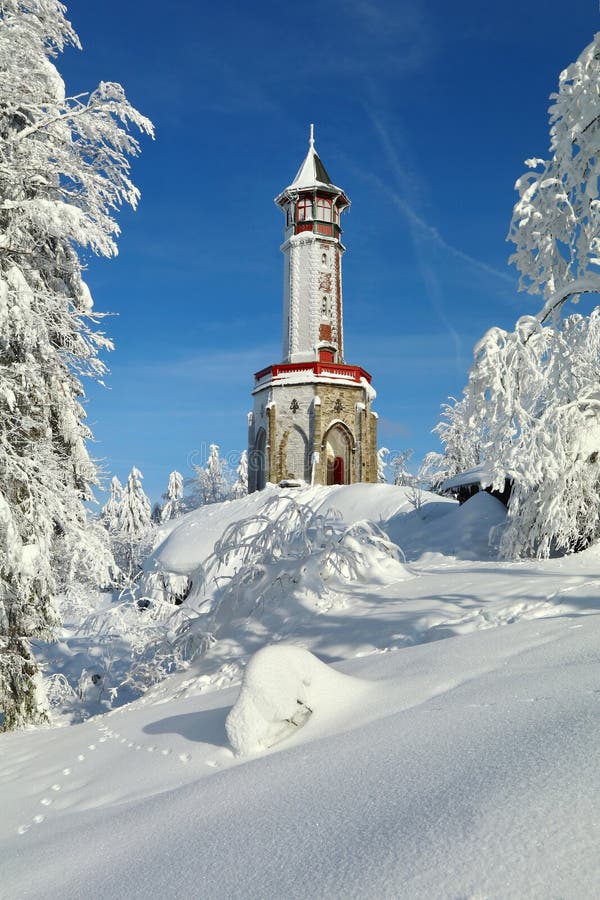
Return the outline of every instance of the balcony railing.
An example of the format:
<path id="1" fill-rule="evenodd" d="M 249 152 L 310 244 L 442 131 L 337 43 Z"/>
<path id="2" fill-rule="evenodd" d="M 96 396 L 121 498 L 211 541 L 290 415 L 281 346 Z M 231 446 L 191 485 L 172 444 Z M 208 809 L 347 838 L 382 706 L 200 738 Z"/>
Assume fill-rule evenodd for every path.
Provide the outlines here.
<path id="1" fill-rule="evenodd" d="M 278 364 L 267 367 L 255 374 L 255 381 L 260 382 L 268 376 L 274 379 L 278 377 L 295 373 L 310 372 L 317 376 L 334 376 L 348 378 L 360 384 L 361 378 L 365 378 L 370 385 L 372 377 L 368 372 L 361 367 L 342 364 L 315 361 L 302 363 Z"/>

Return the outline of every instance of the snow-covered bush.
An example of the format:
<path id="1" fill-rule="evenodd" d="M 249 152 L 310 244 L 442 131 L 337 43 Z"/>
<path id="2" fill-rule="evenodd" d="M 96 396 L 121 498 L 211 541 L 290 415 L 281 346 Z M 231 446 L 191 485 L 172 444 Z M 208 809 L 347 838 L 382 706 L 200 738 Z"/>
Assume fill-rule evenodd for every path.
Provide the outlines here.
<path id="1" fill-rule="evenodd" d="M 261 649 L 252 657 L 245 670 L 239 695 L 226 720 L 227 737 L 237 755 L 247 755 L 265 750 L 294 733 L 308 722 L 314 711 L 318 716 L 323 710 L 334 710 L 351 696 L 357 697 L 369 690 L 365 682 L 340 674 L 303 648 L 291 645 L 273 645 Z"/>
<path id="2" fill-rule="evenodd" d="M 400 551 L 372 521 L 359 521 L 347 527 L 335 509 L 321 515 L 289 495 L 278 494 L 266 502 L 260 512 L 230 525 L 215 544 L 213 552 L 191 577 L 157 570 L 146 573 L 141 580 L 135 604 L 143 617 L 128 621 L 126 635 L 137 628 L 140 638 L 132 657 L 132 677 L 128 680 L 139 688 L 144 681 L 157 680 L 168 671 L 186 666 L 227 634 L 230 623 L 278 610 L 285 614 L 289 603 L 300 604 L 316 612 L 346 604 L 345 593 L 349 583 L 368 576 L 371 581 L 397 580 L 406 577 L 406 569 L 400 561 Z M 106 628 L 106 623 L 95 621 L 94 627 Z"/>
<path id="3" fill-rule="evenodd" d="M 61 553 L 77 553 L 90 540 L 84 501 L 90 499 L 97 472 L 85 446 L 90 434 L 81 400 L 84 394 L 80 376 L 101 377 L 104 369 L 97 352 L 112 345 L 98 328 L 77 246 L 105 256 L 115 255 L 118 229 L 113 212 L 124 203 L 136 207 L 139 195 L 130 178 L 129 157 L 140 150 L 130 126 L 151 134 L 153 126 L 129 104 L 120 85 L 102 82 L 93 92 L 70 97 L 52 61 L 67 45 L 79 46 L 79 39 L 65 16 L 65 8 L 55 0 L 4 0 L 0 6 L 0 298 L 0 729 L 41 721 L 47 716 L 29 641 L 52 637 L 58 618 L 53 598 L 58 588 L 53 563 L 57 539 L 62 543 Z"/>

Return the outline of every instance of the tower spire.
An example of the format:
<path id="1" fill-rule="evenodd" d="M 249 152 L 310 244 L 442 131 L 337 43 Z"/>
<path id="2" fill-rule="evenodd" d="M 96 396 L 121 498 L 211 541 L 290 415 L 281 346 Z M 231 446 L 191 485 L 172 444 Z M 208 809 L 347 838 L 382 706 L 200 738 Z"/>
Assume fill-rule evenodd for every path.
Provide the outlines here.
<path id="1" fill-rule="evenodd" d="M 310 126 L 309 149 L 314 149 L 314 124 L 311 123 Z"/>

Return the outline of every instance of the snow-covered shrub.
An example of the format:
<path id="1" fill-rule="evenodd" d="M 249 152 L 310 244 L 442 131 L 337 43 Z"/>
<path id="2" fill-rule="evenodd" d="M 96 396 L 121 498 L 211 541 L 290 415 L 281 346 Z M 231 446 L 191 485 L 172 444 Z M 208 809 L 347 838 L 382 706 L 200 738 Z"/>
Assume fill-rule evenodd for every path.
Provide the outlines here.
<path id="1" fill-rule="evenodd" d="M 373 522 L 363 521 L 346 527 L 335 508 L 322 515 L 290 496 L 275 496 L 265 505 L 261 513 L 231 525 L 216 544 L 203 569 L 201 591 L 194 588 L 189 601 L 198 605 L 211 624 L 206 629 L 218 637 L 220 630 L 235 616 L 253 614 L 296 594 L 311 598 L 316 609 L 345 603 L 344 590 L 346 584 L 367 574 L 370 578 L 405 577 L 406 572 L 399 559 L 400 551 Z"/>
<path id="2" fill-rule="evenodd" d="M 294 733 L 308 722 L 314 711 L 317 716 L 325 710 L 334 710 L 350 697 L 364 694 L 368 689 L 365 683 L 336 672 L 308 651 L 300 647 L 282 644 L 264 647 L 252 657 L 245 670 L 239 695 L 226 720 L 227 737 L 237 755 L 246 755 L 259 752 L 270 747 Z"/>
<path id="3" fill-rule="evenodd" d="M 188 597 L 191 587 L 191 580 L 188 576 L 162 571 L 152 571 L 143 574 L 141 578 L 138 605 L 142 604 L 145 600 L 154 600 L 175 605 L 181 604 Z"/>
<path id="4" fill-rule="evenodd" d="M 89 627 L 109 634 L 111 628 L 132 642 L 131 667 L 127 681 L 138 689 L 160 679 L 168 672 L 186 666 L 225 636 L 231 623 L 286 607 L 289 602 L 299 603 L 318 612 L 346 602 L 345 593 L 348 583 L 367 576 L 371 581 L 406 578 L 406 571 L 400 560 L 400 551 L 373 522 L 361 521 L 347 527 L 334 509 L 322 516 L 291 496 L 278 494 L 267 502 L 260 513 L 231 524 L 215 544 L 213 552 L 191 577 L 156 570 L 144 575 L 135 596 L 135 602 L 119 612 L 111 612 L 111 620 L 93 621 Z M 181 605 L 173 607 L 174 591 L 187 595 Z"/>

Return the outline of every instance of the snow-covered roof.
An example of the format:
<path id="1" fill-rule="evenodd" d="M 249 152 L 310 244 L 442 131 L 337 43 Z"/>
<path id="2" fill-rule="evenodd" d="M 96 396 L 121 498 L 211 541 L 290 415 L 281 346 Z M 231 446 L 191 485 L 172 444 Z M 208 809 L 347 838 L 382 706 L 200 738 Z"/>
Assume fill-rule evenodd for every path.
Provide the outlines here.
<path id="1" fill-rule="evenodd" d="M 316 151 L 314 144 L 314 135 L 313 126 L 311 126 L 309 142 L 309 149 L 306 157 L 300 167 L 290 187 L 297 188 L 309 188 L 318 185 L 324 185 L 331 186 L 332 182 L 321 160 Z"/>
<path id="2" fill-rule="evenodd" d="M 458 488 L 469 485 L 478 484 L 483 488 L 489 487 L 493 483 L 494 479 L 490 472 L 486 469 L 484 465 L 479 465 L 464 471 L 446 480 L 440 485 L 440 489 L 444 491 Z"/>
<path id="3" fill-rule="evenodd" d="M 315 148 L 314 133 L 314 127 L 311 123 L 310 129 L 309 144 L 309 150 L 296 175 L 292 182 L 282 193 L 278 198 L 276 202 L 288 192 L 316 188 L 325 188 L 335 192 L 344 193 L 341 189 L 335 186 L 331 180 Z"/>

